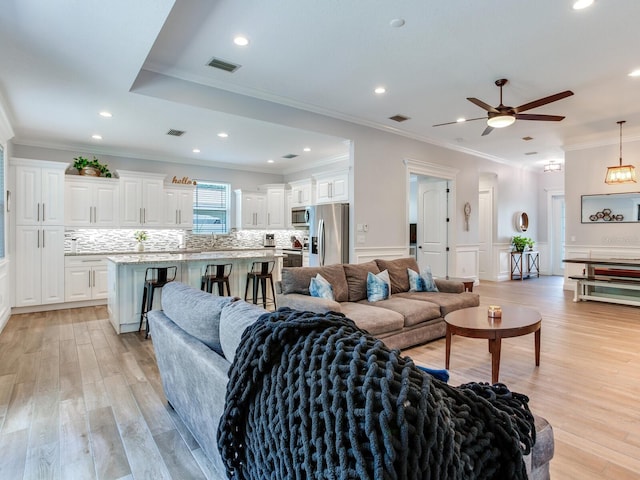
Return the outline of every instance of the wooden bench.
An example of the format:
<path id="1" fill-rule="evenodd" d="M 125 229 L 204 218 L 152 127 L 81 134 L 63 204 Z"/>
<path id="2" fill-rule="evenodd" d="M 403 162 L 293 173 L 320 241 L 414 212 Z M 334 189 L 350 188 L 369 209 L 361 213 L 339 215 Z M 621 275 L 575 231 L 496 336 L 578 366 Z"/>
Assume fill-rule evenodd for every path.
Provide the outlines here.
<path id="1" fill-rule="evenodd" d="M 576 281 L 576 285 L 574 297 L 574 302 L 581 300 L 590 300 L 637 306 L 640 306 L 640 270 L 609 268 L 595 268 L 593 276 L 569 276 L 569 278 Z M 623 293 L 628 290 L 627 294 Z"/>

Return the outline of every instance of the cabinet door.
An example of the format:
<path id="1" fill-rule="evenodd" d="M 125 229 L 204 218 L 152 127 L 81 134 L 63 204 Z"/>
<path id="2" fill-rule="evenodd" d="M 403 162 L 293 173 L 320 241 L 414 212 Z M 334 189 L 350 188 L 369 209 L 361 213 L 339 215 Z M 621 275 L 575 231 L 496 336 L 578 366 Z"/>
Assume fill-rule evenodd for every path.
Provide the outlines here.
<path id="1" fill-rule="evenodd" d="M 164 194 L 164 213 L 163 211 L 164 222 L 165 226 L 174 227 L 179 224 L 179 209 L 178 205 L 179 199 L 179 192 L 174 189 L 165 189 Z"/>
<path id="2" fill-rule="evenodd" d="M 181 190 L 178 195 L 178 200 L 177 204 L 178 208 L 178 214 L 179 226 L 183 228 L 193 228 L 193 210 L 194 198 L 193 189 L 187 190 Z"/>
<path id="3" fill-rule="evenodd" d="M 285 218 L 284 214 L 285 208 L 285 193 L 284 189 L 272 189 L 268 189 L 267 194 L 267 228 L 285 228 Z"/>
<path id="4" fill-rule="evenodd" d="M 41 190 L 41 168 L 28 166 L 18 166 L 15 170 L 15 178 L 16 216 L 16 225 L 36 225 L 40 223 Z"/>
<path id="5" fill-rule="evenodd" d="M 107 266 L 106 265 L 102 266 L 97 266 L 92 268 L 92 299 L 104 299 L 108 297 L 109 289 L 108 283 L 108 279 Z"/>
<path id="6" fill-rule="evenodd" d="M 114 184 L 105 184 L 103 185 L 98 185 L 94 187 L 94 199 L 93 204 L 94 208 L 93 217 L 93 222 L 94 226 L 103 227 L 117 227 L 119 224 L 119 207 L 118 186 Z"/>
<path id="7" fill-rule="evenodd" d="M 331 188 L 331 180 L 327 179 L 317 180 L 316 187 L 316 203 L 327 203 L 331 202 L 330 190 Z"/>
<path id="8" fill-rule="evenodd" d="M 130 178 L 120 178 L 120 224 L 124 227 L 136 227 L 142 225 L 142 185 L 140 179 Z"/>
<path id="9" fill-rule="evenodd" d="M 92 219 L 92 210 L 93 206 L 92 197 L 93 197 L 90 185 L 77 182 L 68 182 L 65 186 L 65 226 L 90 226 Z"/>
<path id="10" fill-rule="evenodd" d="M 331 196 L 332 202 L 340 202 L 349 200 L 348 189 L 348 173 L 336 175 L 333 180 L 330 194 Z"/>
<path id="11" fill-rule="evenodd" d="M 264 195 L 254 194 L 248 194 L 242 193 L 242 228 L 264 228 L 266 225 L 265 205 L 266 201 Z"/>
<path id="12" fill-rule="evenodd" d="M 64 170 L 51 168 L 41 168 L 41 200 L 42 204 L 41 211 L 41 219 L 43 225 L 64 225 Z"/>
<path id="13" fill-rule="evenodd" d="M 90 267 L 75 267 L 65 268 L 65 301 L 68 302 L 90 300 L 91 296 L 92 271 Z"/>
<path id="14" fill-rule="evenodd" d="M 41 303 L 46 304 L 59 303 L 64 301 L 64 282 L 65 278 L 64 251 L 64 227 L 46 227 L 42 228 L 42 240 L 41 247 L 42 257 L 41 268 L 42 288 Z"/>
<path id="15" fill-rule="evenodd" d="M 15 253 L 16 257 L 15 270 L 15 306 L 19 307 L 37 305 L 41 304 L 41 234 L 41 228 L 37 226 L 16 226 L 16 238 Z"/>
<path id="16" fill-rule="evenodd" d="M 145 226 L 162 226 L 164 222 L 163 213 L 164 185 L 161 180 L 151 179 L 142 179 L 143 205 L 143 222 Z"/>
<path id="17" fill-rule="evenodd" d="M 266 204 L 267 204 L 266 197 L 261 195 L 257 195 L 255 199 L 255 206 L 257 207 L 255 212 L 256 218 L 255 228 L 266 228 L 267 224 L 267 214 L 266 216 L 267 211 Z"/>

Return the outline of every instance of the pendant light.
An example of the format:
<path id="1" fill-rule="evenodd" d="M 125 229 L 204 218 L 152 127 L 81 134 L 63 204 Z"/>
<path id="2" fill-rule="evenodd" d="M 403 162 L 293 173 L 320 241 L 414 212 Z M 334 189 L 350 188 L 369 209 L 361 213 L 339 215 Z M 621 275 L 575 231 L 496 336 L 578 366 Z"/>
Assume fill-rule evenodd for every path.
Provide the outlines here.
<path id="1" fill-rule="evenodd" d="M 616 122 L 620 125 L 620 150 L 619 165 L 617 166 L 608 167 L 605 179 L 605 183 L 608 184 L 636 183 L 635 167 L 632 165 L 622 165 L 622 125 L 627 122 L 623 121 Z"/>

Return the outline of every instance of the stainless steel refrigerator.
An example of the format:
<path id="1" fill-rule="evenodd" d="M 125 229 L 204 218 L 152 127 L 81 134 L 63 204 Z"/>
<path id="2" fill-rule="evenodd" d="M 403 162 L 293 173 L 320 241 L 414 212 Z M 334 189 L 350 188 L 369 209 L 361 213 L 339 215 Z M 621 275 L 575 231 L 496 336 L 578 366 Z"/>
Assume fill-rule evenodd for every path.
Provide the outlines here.
<path id="1" fill-rule="evenodd" d="M 337 203 L 309 207 L 309 229 L 310 243 L 309 266 L 318 266 L 347 263 L 349 262 L 349 203 Z"/>

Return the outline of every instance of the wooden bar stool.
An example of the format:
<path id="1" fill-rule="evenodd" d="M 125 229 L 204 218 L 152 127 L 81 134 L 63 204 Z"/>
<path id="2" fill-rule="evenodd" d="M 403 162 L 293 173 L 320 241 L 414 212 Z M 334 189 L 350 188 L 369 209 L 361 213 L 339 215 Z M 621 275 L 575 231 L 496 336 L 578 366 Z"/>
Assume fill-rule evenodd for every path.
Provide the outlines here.
<path id="1" fill-rule="evenodd" d="M 145 270 L 145 281 L 143 293 L 140 319 L 139 332 L 142 327 L 143 322 L 147 316 L 147 312 L 153 309 L 153 298 L 155 289 L 161 288 L 168 283 L 175 280 L 177 272 L 177 266 L 171 266 L 169 267 L 150 267 Z M 149 324 L 147 319 L 146 324 L 146 333 L 145 338 L 148 338 L 149 330 Z"/>
<path id="2" fill-rule="evenodd" d="M 247 275 L 247 280 L 244 299 L 247 301 L 250 280 L 253 284 L 253 295 L 252 300 L 254 304 L 258 304 L 258 283 L 261 287 L 263 309 L 264 307 L 266 310 L 267 300 L 267 279 L 270 282 L 272 291 L 273 301 L 274 308 L 276 308 L 275 295 L 275 291 L 272 273 L 276 261 L 256 261 L 258 262 L 253 262 L 251 270 Z"/>
<path id="3" fill-rule="evenodd" d="M 226 285 L 227 296 L 231 296 L 229 278 L 232 268 L 232 264 L 209 264 L 206 268 L 205 273 L 201 278 L 201 290 L 206 291 L 213 294 L 213 288 L 216 284 L 218 288 L 218 295 L 225 296 L 224 288 Z"/>

